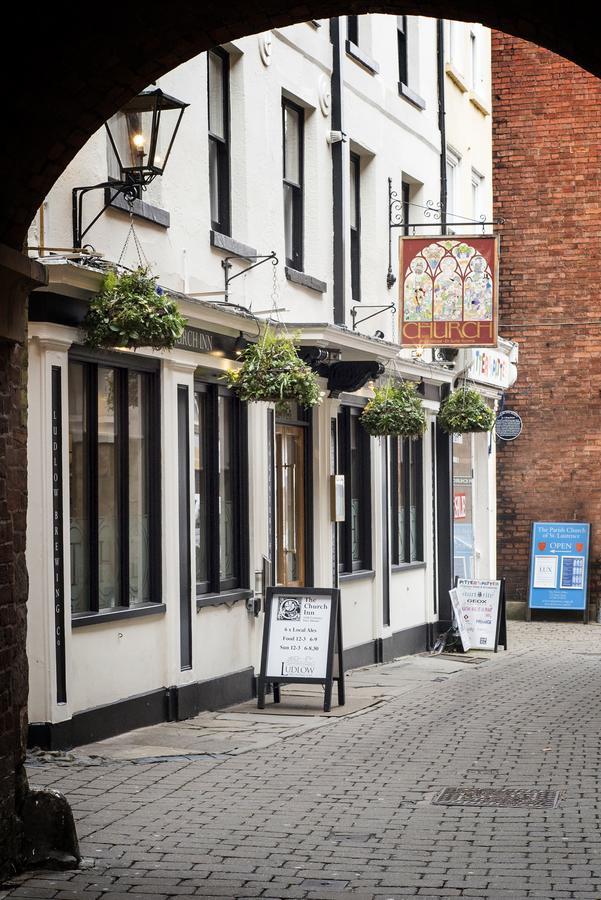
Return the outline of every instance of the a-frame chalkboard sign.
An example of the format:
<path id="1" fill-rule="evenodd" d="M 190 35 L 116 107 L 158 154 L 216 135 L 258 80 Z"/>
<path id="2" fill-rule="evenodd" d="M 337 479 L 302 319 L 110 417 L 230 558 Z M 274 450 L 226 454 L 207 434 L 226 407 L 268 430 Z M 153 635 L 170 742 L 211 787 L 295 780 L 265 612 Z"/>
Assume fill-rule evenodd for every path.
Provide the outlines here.
<path id="1" fill-rule="evenodd" d="M 264 709 L 267 684 L 272 683 L 274 703 L 280 703 L 280 685 L 290 683 L 316 683 L 324 685 L 324 711 L 329 712 L 331 708 L 333 682 L 337 681 L 339 706 L 345 704 L 342 632 L 339 588 L 313 588 L 269 587 L 266 594 L 266 610 L 262 650 L 261 668 L 257 685 L 258 709 Z M 337 659 L 336 674 L 334 673 L 335 655 Z"/>

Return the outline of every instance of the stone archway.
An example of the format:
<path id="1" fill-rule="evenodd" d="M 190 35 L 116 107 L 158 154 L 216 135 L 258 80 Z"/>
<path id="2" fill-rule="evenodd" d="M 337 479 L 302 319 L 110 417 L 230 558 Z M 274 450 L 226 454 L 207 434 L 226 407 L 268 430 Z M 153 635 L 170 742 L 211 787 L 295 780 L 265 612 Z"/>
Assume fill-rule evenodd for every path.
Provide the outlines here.
<path id="1" fill-rule="evenodd" d="M 18 852 L 19 832 L 17 817 L 24 789 L 23 766 L 26 725 L 27 666 L 25 650 L 27 581 L 24 558 L 25 544 L 27 473 L 24 317 L 23 300 L 30 288 L 44 281 L 43 268 L 18 253 L 36 211 L 49 189 L 90 136 L 128 99 L 159 76 L 207 48 L 245 35 L 310 19 L 358 13 L 402 13 L 480 21 L 488 26 L 545 46 L 600 76 L 595 13 L 579 7 L 578 14 L 567 17 L 562 7 L 528 9 L 514 1 L 499 5 L 486 0 L 405 0 L 309 0 L 301 5 L 282 0 L 264 0 L 251 6 L 238 1 L 200 6 L 185 0 L 174 0 L 168 5 L 106 4 L 97 12 L 64 4 L 42 7 L 34 14 L 23 5 L 12 10 L 11 28 L 6 30 L 7 43 L 22 45 L 21 57 L 4 78 L 3 138 L 0 155 L 3 176 L 0 182 L 0 331 L 0 873 L 7 869 Z"/>

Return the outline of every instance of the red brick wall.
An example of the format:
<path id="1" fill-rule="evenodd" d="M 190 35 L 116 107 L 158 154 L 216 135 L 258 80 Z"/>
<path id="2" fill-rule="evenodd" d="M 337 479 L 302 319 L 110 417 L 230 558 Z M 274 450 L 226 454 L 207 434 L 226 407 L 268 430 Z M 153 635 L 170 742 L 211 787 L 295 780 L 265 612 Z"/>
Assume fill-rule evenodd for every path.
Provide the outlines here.
<path id="1" fill-rule="evenodd" d="M 598 603 L 601 591 L 601 81 L 558 56 L 506 34 L 493 32 L 493 135 L 495 215 L 506 218 L 501 228 L 500 334 L 520 342 L 518 380 L 505 405 L 518 411 L 525 425 L 521 436 L 513 443 L 500 447 L 498 457 L 498 537 L 499 571 L 508 578 L 508 599 L 527 599 L 530 524 L 537 520 L 580 520 L 592 523 L 591 603 Z M 579 323 L 562 327 L 542 327 L 562 322 Z"/>

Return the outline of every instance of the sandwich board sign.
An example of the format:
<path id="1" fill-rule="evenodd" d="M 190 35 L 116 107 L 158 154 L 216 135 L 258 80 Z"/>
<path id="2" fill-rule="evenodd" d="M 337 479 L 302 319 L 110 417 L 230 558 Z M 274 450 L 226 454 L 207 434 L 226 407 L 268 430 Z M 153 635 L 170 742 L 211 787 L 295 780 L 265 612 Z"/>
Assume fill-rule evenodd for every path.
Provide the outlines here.
<path id="1" fill-rule="evenodd" d="M 528 616 L 530 620 L 532 609 L 551 609 L 583 612 L 583 620 L 587 622 L 588 612 L 588 575 L 590 536 L 590 523 L 535 522 L 532 526 L 530 561 L 530 575 Z"/>
<path id="2" fill-rule="evenodd" d="M 479 580 L 458 578 L 454 589 L 449 592 L 464 651 L 473 649 L 496 651 L 500 642 L 507 650 L 505 602 L 504 580 Z"/>
<path id="3" fill-rule="evenodd" d="M 266 611 L 263 638 L 261 669 L 258 679 L 258 708 L 264 708 L 267 682 L 274 686 L 274 702 L 280 702 L 280 685 L 287 683 L 321 683 L 325 685 L 324 710 L 330 710 L 333 680 L 337 680 L 339 704 L 344 706 L 344 678 L 342 648 L 342 637 L 339 588 L 301 588 L 269 587 L 266 596 Z M 334 658 L 336 650 L 338 661 L 338 673 L 334 676 Z"/>

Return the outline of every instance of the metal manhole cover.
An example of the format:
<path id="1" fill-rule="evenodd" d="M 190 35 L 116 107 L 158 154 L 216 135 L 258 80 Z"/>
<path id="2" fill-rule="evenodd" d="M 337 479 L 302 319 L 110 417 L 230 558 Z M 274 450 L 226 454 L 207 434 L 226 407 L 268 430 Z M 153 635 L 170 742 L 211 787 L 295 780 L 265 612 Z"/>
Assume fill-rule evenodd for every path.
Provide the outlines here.
<path id="1" fill-rule="evenodd" d="M 484 807 L 539 808 L 548 809 L 557 808 L 559 801 L 559 792 L 550 790 L 526 789 L 455 788 L 445 788 L 431 801 L 436 805 Z"/>

